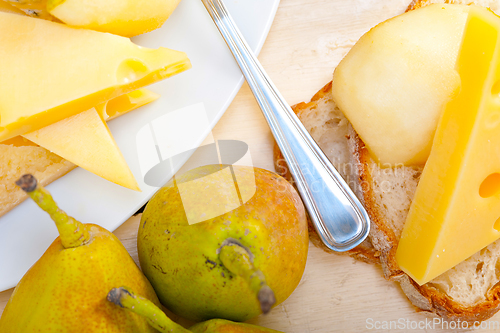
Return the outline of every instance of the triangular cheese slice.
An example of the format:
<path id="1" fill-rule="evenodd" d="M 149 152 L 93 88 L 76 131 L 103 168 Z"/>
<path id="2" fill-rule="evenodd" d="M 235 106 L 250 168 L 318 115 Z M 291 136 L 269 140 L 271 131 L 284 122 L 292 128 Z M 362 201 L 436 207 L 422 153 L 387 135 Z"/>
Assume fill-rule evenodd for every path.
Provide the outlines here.
<path id="1" fill-rule="evenodd" d="M 138 190 L 138 186 L 121 153 L 110 133 L 103 119 L 110 120 L 157 99 L 159 95 L 146 89 L 139 90 L 117 97 L 92 109 L 50 125 L 36 131 L 24 134 L 25 142 L 28 143 L 32 142 L 37 144 L 75 164 L 108 180 L 131 189 Z M 104 158 L 107 163 L 102 163 Z"/>
<path id="2" fill-rule="evenodd" d="M 96 109 L 92 109 L 85 111 L 62 120 L 55 124 L 24 135 L 29 140 L 45 148 L 71 162 L 95 174 L 112 182 L 134 190 L 140 190 L 134 177 L 113 138 L 106 123 L 101 117 Z M 58 127 L 56 133 L 50 129 L 54 126 Z"/>
<path id="3" fill-rule="evenodd" d="M 164 48 L 154 49 L 143 48 L 134 44 L 127 38 L 105 33 L 71 27 L 61 24 L 14 14 L 0 12 L 0 92 L 0 142 L 15 136 L 36 130 L 91 108 L 99 104 L 126 93 L 161 80 L 190 68 L 190 63 L 185 53 Z"/>

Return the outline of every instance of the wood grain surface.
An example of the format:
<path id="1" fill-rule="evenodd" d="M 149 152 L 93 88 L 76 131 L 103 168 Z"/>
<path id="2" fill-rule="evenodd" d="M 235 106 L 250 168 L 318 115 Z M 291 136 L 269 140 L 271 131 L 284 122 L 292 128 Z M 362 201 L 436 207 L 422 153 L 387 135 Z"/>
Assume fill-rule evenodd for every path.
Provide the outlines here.
<path id="1" fill-rule="evenodd" d="M 456 329 L 443 330 L 437 319 L 427 314 L 416 311 L 395 283 L 384 280 L 380 267 L 356 261 L 348 256 L 327 253 L 310 244 L 307 267 L 300 285 L 286 301 L 275 308 L 268 315 L 255 318 L 249 322 L 290 333 L 318 332 L 411 331 L 456 331 Z M 330 80 L 334 68 L 357 39 L 365 32 L 378 23 L 404 11 L 411 0 L 281 0 L 275 20 L 259 57 L 262 64 L 286 100 L 291 104 L 309 100 L 315 92 Z M 249 145 L 254 166 L 273 170 L 272 157 L 273 138 L 248 87 L 245 83 L 232 103 L 213 131 L 213 135 L 216 140 L 224 139 L 241 140 Z M 115 231 L 137 263 L 136 239 L 139 217 L 132 217 Z M 13 290 L 0 293 L 0 313 L 5 306 Z M 484 326 L 499 327 L 500 314 L 488 321 Z M 485 332 L 495 329 L 481 329 Z"/>

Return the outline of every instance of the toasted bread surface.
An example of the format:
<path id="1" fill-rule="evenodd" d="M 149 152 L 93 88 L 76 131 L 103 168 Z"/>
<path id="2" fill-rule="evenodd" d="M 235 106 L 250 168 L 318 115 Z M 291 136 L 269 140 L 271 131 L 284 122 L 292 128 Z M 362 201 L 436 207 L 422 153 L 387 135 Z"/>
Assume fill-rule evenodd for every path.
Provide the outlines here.
<path id="1" fill-rule="evenodd" d="M 32 145 L 19 146 L 8 144 L 0 144 L 0 156 L 2 156 L 0 163 L 0 216 L 2 216 L 27 198 L 25 192 L 15 185 L 15 181 L 20 178 L 23 174 L 32 173 L 44 187 L 73 169 L 77 166 L 40 146 Z"/>

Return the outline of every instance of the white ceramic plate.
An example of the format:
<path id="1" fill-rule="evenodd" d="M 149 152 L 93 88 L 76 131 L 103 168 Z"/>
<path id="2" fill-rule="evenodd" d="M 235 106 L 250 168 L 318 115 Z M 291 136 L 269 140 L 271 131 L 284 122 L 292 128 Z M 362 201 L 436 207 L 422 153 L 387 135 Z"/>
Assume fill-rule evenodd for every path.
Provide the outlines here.
<path id="1" fill-rule="evenodd" d="M 224 42 L 200 0 L 183 0 L 179 6 L 162 28 L 132 40 L 139 45 L 155 48 L 162 46 L 186 52 L 192 63 L 192 69 L 149 87 L 162 96 L 159 100 L 110 122 L 110 128 L 141 188 L 141 193 L 122 188 L 104 180 L 80 168 L 76 169 L 47 187 L 62 209 L 82 222 L 96 223 L 112 231 L 124 222 L 146 202 L 158 188 L 144 184 L 143 172 L 138 156 L 142 154 L 137 148 L 137 133 L 151 122 L 163 115 L 176 114 L 187 114 L 182 109 L 204 113 L 205 128 L 198 131 L 183 120 L 174 126 L 176 133 L 195 133 L 190 138 L 192 143 L 200 144 L 222 115 L 241 86 L 243 78 Z M 57 235 L 57 229 L 49 217 L 30 200 L 26 201 L 0 219 L 0 291 L 14 287 L 28 269 L 44 252 Z M 258 53 L 263 45 L 280 0 L 225 0 L 228 9 L 254 52 Z"/>

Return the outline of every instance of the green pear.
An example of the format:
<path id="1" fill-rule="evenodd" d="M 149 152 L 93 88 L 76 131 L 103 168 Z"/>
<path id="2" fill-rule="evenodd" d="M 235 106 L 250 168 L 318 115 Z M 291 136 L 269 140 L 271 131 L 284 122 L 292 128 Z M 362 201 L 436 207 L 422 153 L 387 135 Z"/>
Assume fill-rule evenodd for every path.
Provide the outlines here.
<path id="1" fill-rule="evenodd" d="M 118 239 L 111 233 L 98 225 L 81 223 L 69 216 L 57 207 L 49 192 L 39 185 L 33 176 L 25 175 L 17 183 L 44 210 L 53 218 L 60 235 L 23 277 L 14 290 L 0 319 L 0 333 L 57 332 L 72 333 L 91 332 L 124 333 L 155 332 L 143 317 L 130 313 L 125 313 L 106 301 L 108 290 L 117 285 L 129 285 L 156 304 L 160 304 L 152 287 Z"/>
<path id="2" fill-rule="evenodd" d="M 286 180 L 272 172 L 257 168 L 241 166 L 210 165 L 196 168 L 169 182 L 154 195 L 145 208 L 138 231 L 138 251 L 141 267 L 155 289 L 162 304 L 177 315 L 195 321 L 220 318 L 236 321 L 243 321 L 269 311 L 271 307 L 284 301 L 298 285 L 304 271 L 308 249 L 308 232 L 304 206 L 297 192 Z"/>
<path id="3" fill-rule="evenodd" d="M 190 333 L 188 332 L 200 333 L 279 333 L 279 331 L 274 330 L 254 325 L 243 323 L 237 323 L 222 319 L 214 319 L 193 325 L 188 330 L 169 319 L 156 305 L 149 300 L 135 294 L 130 288 L 124 287 L 114 288 L 108 293 L 108 301 L 142 316 L 146 318 L 151 326 L 161 332 L 180 333 Z"/>

